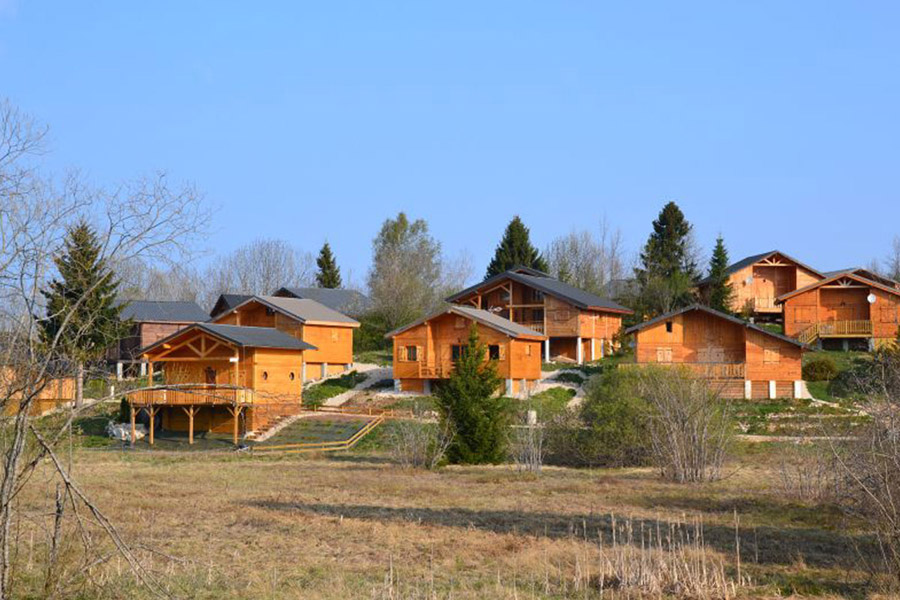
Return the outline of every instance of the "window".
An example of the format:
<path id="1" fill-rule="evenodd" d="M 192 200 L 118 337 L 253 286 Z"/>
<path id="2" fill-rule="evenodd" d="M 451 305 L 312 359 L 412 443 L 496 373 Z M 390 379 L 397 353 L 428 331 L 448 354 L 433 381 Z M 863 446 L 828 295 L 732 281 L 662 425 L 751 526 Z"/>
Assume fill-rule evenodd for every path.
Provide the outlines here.
<path id="1" fill-rule="evenodd" d="M 764 349 L 764 364 L 778 364 L 780 361 L 780 353 L 778 349 L 774 347 L 769 347 Z"/>
<path id="2" fill-rule="evenodd" d="M 500 346 L 498 345 L 488 345 L 488 354 L 489 360 L 501 360 Z"/>
<path id="3" fill-rule="evenodd" d="M 290 381 L 294 381 L 295 379 L 295 374 L 294 372 L 290 372 L 289 377 Z"/>
<path id="4" fill-rule="evenodd" d="M 269 316 L 273 316 L 275 313 L 273 309 L 268 307 L 265 310 L 266 315 Z"/>
<path id="5" fill-rule="evenodd" d="M 406 349 L 406 360 L 410 362 L 415 362 L 418 360 L 417 353 L 417 346 L 406 346 L 405 351 Z"/>
<path id="6" fill-rule="evenodd" d="M 467 346 L 463 345 L 456 344 L 451 346 L 451 359 L 454 361 L 458 361 L 461 357 L 465 356 L 467 350 Z"/>
<path id="7" fill-rule="evenodd" d="M 672 348 L 665 348 L 661 347 L 657 349 L 657 363 L 672 363 Z"/>
<path id="8" fill-rule="evenodd" d="M 466 319 L 462 317 L 457 317 L 455 321 L 454 326 L 456 329 L 461 329 L 465 328 L 466 323 Z"/>
<path id="9" fill-rule="evenodd" d="M 527 344 L 525 347 L 525 355 L 527 356 L 531 356 L 532 354 L 532 346 L 531 344 Z"/>
<path id="10" fill-rule="evenodd" d="M 673 331 L 673 322 L 671 321 L 666 321 L 666 325 L 665 323 L 667 333 L 672 333 Z"/>
<path id="11" fill-rule="evenodd" d="M 339 335 L 339 331 L 335 328 L 334 327 L 331 331 L 331 340 L 334 342 L 338 341 Z"/>
<path id="12" fill-rule="evenodd" d="M 265 381 L 269 380 L 268 379 L 268 375 L 267 371 L 263 371 L 262 375 L 262 379 Z"/>
<path id="13" fill-rule="evenodd" d="M 216 384 L 216 370 L 211 367 L 207 367 L 205 370 L 205 375 L 206 383 L 212 385 Z"/>
<path id="14" fill-rule="evenodd" d="M 570 318 L 570 314 L 568 310 L 559 310 L 554 313 L 554 320 L 559 321 L 565 321 Z"/>

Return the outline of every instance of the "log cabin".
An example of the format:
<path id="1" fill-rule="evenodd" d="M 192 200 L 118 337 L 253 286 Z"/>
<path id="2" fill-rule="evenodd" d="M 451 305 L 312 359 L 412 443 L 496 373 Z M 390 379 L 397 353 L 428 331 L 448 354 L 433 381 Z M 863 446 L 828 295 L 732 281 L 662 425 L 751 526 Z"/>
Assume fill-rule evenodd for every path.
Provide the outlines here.
<path id="1" fill-rule="evenodd" d="M 487 360 L 494 361 L 499 375 L 505 381 L 503 392 L 510 396 L 523 396 L 529 393 L 541 376 L 541 344 L 547 338 L 540 333 L 488 311 L 460 305 L 451 305 L 447 309 L 388 333 L 385 337 L 393 340 L 393 375 L 396 391 L 408 391 L 431 394 L 433 382 L 449 378 L 454 362 L 465 349 L 472 324 L 476 325 L 480 340 L 487 348 Z"/>
<path id="2" fill-rule="evenodd" d="M 859 348 L 871 350 L 892 343 L 897 339 L 900 316 L 900 288 L 866 278 L 852 271 L 838 273 L 812 284 L 778 297 L 777 302 L 784 307 L 784 322 L 785 334 L 796 338 L 802 342 L 817 345 L 824 348 L 843 349 Z"/>
<path id="3" fill-rule="evenodd" d="M 353 365 L 353 331 L 361 325 L 358 321 L 312 300 L 272 296 L 253 296 L 213 318 L 212 322 L 231 325 L 275 328 L 315 347 L 307 352 L 301 377 L 302 382 L 325 378 L 351 369 Z"/>
<path id="4" fill-rule="evenodd" d="M 135 411 L 144 409 L 150 417 L 149 441 L 152 445 L 157 424 L 168 431 L 187 431 L 189 443 L 193 443 L 195 431 L 231 432 L 236 445 L 240 436 L 264 429 L 277 419 L 299 413 L 302 408 L 302 385 L 301 376 L 306 352 L 315 351 L 315 347 L 275 328 L 205 323 L 199 323 L 187 327 L 143 349 L 142 358 L 147 361 L 151 387 L 125 393 L 131 407 L 132 440 L 134 439 Z M 162 370 L 162 385 L 154 385 L 156 372 Z"/>
<path id="5" fill-rule="evenodd" d="M 626 333 L 635 335 L 635 363 L 623 364 L 623 368 L 645 365 L 682 365 L 720 387 L 722 396 L 733 398 L 759 398 L 804 397 L 806 393 L 802 380 L 801 360 L 805 345 L 795 339 L 769 331 L 757 325 L 701 305 L 693 305 L 658 317 L 628 329 Z"/>
<path id="6" fill-rule="evenodd" d="M 779 321 L 782 317 L 782 308 L 776 301 L 777 297 L 825 278 L 822 273 L 780 251 L 775 250 L 747 257 L 728 266 L 729 279 L 734 293 L 731 308 L 734 313 L 742 313 L 760 320 Z M 698 291 L 703 295 L 709 283 L 708 278 L 698 282 Z"/>
<path id="7" fill-rule="evenodd" d="M 196 302 L 178 301 L 135 300 L 125 304 L 120 313 L 120 318 L 131 323 L 130 333 L 119 340 L 107 354 L 107 359 L 116 364 L 117 379 L 122 379 L 128 371 L 140 370 L 127 374 L 144 376 L 146 372 L 146 365 L 140 361 L 140 350 L 191 324 L 208 320 L 208 317 Z"/>
<path id="8" fill-rule="evenodd" d="M 66 376 L 47 376 L 40 381 L 28 383 L 23 381 L 21 376 L 22 371 L 10 365 L 2 365 L 0 369 L 0 389 L 4 395 L 9 397 L 3 407 L 3 415 L 8 416 L 14 416 L 20 409 L 23 398 L 22 389 L 35 389 L 28 412 L 32 416 L 41 416 L 57 408 L 74 402 L 76 393 L 76 383 L 74 377 Z"/>
<path id="9" fill-rule="evenodd" d="M 615 302 L 574 287 L 537 270 L 526 268 L 517 268 L 489 278 L 448 298 L 448 302 L 489 311 L 547 336 L 543 350 L 545 362 L 560 358 L 582 364 L 587 361 L 598 360 L 614 350 L 616 336 L 621 330 L 623 317 L 634 312 Z"/>

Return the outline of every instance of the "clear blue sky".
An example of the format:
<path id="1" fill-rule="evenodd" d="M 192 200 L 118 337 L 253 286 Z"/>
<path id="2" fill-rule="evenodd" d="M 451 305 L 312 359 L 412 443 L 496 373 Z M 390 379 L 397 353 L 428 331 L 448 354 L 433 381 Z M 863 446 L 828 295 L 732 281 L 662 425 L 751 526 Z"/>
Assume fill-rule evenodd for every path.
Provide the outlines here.
<path id="1" fill-rule="evenodd" d="M 361 279 L 370 260 L 370 241 L 383 219 L 401 210 L 426 219 L 449 253 L 467 249 L 480 276 L 507 220 L 518 212 L 540 247 L 574 227 L 594 227 L 602 216 L 621 229 L 632 250 L 645 240 L 652 220 L 665 201 L 675 199 L 695 225 L 698 241 L 708 250 L 721 231 L 734 259 L 775 247 L 823 269 L 859 264 L 884 255 L 900 226 L 898 175 L 900 148 L 900 4 L 893 2 L 480 2 L 238 3 L 212 2 L 35 2 L 0 0 L 0 94 L 51 125 L 53 154 L 45 160 L 55 169 L 75 166 L 104 183 L 161 169 L 196 183 L 219 208 L 209 246 L 224 252 L 257 237 L 280 237 L 314 253 L 327 236 L 341 264 Z"/>

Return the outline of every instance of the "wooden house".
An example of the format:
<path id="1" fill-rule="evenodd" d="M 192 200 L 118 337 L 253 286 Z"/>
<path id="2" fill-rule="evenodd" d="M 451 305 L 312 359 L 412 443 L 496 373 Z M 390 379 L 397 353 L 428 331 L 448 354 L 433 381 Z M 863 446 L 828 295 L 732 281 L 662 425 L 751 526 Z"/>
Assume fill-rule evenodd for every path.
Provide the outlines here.
<path id="1" fill-rule="evenodd" d="M 807 286 L 780 296 L 777 301 L 784 307 L 784 334 L 794 337 L 805 343 L 815 343 L 823 347 L 839 346 L 844 349 L 861 345 L 871 350 L 897 339 L 900 316 L 900 288 L 869 279 L 851 271 L 838 273 Z"/>
<path id="2" fill-rule="evenodd" d="M 695 305 L 657 317 L 629 329 L 625 333 L 635 334 L 635 365 L 682 365 L 720 386 L 722 395 L 728 397 L 761 398 L 800 397 L 806 394 L 802 381 L 801 355 L 805 348 L 804 344 L 792 338 L 772 332 L 743 320 L 700 305 Z"/>
<path id="3" fill-rule="evenodd" d="M 547 338 L 540 333 L 488 311 L 467 306 L 452 305 L 445 310 L 389 333 L 386 337 L 393 340 L 393 374 L 396 391 L 411 391 L 430 394 L 432 382 L 450 377 L 455 361 L 466 348 L 471 325 L 475 322 L 481 342 L 487 346 L 487 360 L 494 361 L 499 375 L 505 382 L 504 390 L 507 395 L 525 395 L 532 390 L 541 373 L 541 344 Z"/>
<path id="4" fill-rule="evenodd" d="M 74 377 L 66 376 L 48 376 L 39 383 L 32 383 L 36 392 L 31 399 L 31 404 L 29 414 L 33 416 L 39 416 L 47 413 L 61 406 L 74 402 L 76 385 Z M 23 396 L 21 390 L 25 387 L 30 388 L 29 384 L 23 384 L 20 376 L 21 372 L 15 367 L 3 364 L 0 368 L 0 387 L 5 395 L 9 396 L 3 410 L 4 416 L 14 416 L 20 409 Z"/>
<path id="5" fill-rule="evenodd" d="M 747 257 L 730 265 L 727 270 L 734 294 L 731 309 L 734 313 L 745 313 L 759 320 L 780 320 L 782 316 L 782 307 L 775 301 L 779 296 L 811 284 L 824 278 L 822 273 L 779 251 L 775 250 Z M 708 285 L 708 279 L 704 279 L 698 285 L 699 293 L 704 294 Z"/>
<path id="6" fill-rule="evenodd" d="M 283 287 L 274 292 L 273 296 L 313 300 L 338 312 L 349 316 L 360 317 L 372 309 L 372 303 L 369 297 L 356 290 L 333 288 L 303 287 Z"/>
<path id="7" fill-rule="evenodd" d="M 278 418 L 299 413 L 302 405 L 302 374 L 306 352 L 316 351 L 315 347 L 275 328 L 204 323 L 198 323 L 187 327 L 143 349 L 142 358 L 147 361 L 150 381 L 155 381 L 155 372 L 162 370 L 162 384 L 126 393 L 132 408 L 132 428 L 135 410 L 145 409 L 150 416 L 149 440 L 153 444 L 153 432 L 160 421 L 163 429 L 188 432 L 192 444 L 195 431 L 232 432 L 236 445 L 240 435 L 263 429 Z"/>
<path id="8" fill-rule="evenodd" d="M 306 353 L 303 371 L 300 375 L 302 381 L 324 378 L 351 369 L 353 364 L 353 332 L 360 325 L 358 321 L 312 300 L 287 297 L 265 296 L 253 296 L 212 318 L 214 323 L 274 328 L 316 347 Z"/>
<path id="9" fill-rule="evenodd" d="M 146 375 L 146 365 L 140 362 L 140 350 L 191 324 L 208 320 L 208 316 L 195 302 L 175 301 L 136 300 L 128 303 L 122 308 L 120 315 L 122 319 L 131 323 L 131 329 L 128 335 L 119 340 L 107 355 L 109 360 L 116 363 L 117 379 L 122 379 L 128 367 L 138 365 L 140 375 Z"/>
<path id="10" fill-rule="evenodd" d="M 489 278 L 448 298 L 448 302 L 459 305 L 467 305 L 490 312 L 547 336 L 543 350 L 545 362 L 560 357 L 579 363 L 600 359 L 613 350 L 615 336 L 621 329 L 623 316 L 633 314 L 631 310 L 617 303 L 572 286 L 533 269 L 517 268 Z"/>

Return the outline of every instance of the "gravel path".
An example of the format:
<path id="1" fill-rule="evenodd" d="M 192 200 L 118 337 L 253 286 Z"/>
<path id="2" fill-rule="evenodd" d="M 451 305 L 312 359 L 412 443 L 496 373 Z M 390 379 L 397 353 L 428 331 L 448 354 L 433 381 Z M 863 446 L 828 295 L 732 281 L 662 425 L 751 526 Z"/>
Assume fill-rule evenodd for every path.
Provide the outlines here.
<path id="1" fill-rule="evenodd" d="M 326 400 L 323 404 L 324 406 L 335 407 L 343 405 L 361 391 L 371 387 L 381 380 L 392 377 L 392 371 L 390 367 L 381 367 L 377 365 L 361 363 L 355 365 L 355 370 L 360 373 L 365 373 L 367 376 L 366 380 L 357 385 L 352 389 Z"/>

